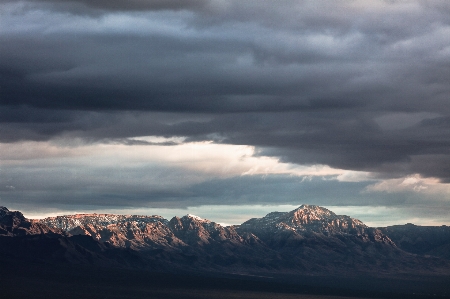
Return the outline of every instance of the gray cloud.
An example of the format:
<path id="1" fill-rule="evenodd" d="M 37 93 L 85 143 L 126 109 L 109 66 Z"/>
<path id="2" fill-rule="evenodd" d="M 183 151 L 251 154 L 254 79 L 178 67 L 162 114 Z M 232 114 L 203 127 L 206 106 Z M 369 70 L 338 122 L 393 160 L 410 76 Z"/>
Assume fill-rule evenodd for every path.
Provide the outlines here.
<path id="1" fill-rule="evenodd" d="M 285 161 L 306 164 L 320 163 L 339 168 L 378 172 L 381 177 L 396 177 L 413 173 L 440 178 L 444 182 L 450 182 L 449 127 L 450 64 L 448 35 L 450 5 L 445 1 L 373 1 L 369 3 L 342 1 L 280 1 L 275 3 L 263 1 L 77 1 L 88 8 L 104 10 L 101 14 L 70 14 L 74 1 L 33 1 L 31 7 L 7 1 L 1 4 L 5 9 L 4 28 L 0 34 L 0 77 L 1 81 L 0 138 L 2 142 L 80 137 L 89 142 L 131 142 L 129 138 L 148 135 L 184 136 L 191 140 L 208 140 L 214 137 L 219 142 L 258 146 L 261 155 L 279 156 Z M 416 120 L 395 124 L 397 114 Z"/>
<path id="2" fill-rule="evenodd" d="M 116 0 L 112 1 L 98 0 L 90 0 L 92 1 L 84 0 L 32 0 L 28 2 L 46 3 L 47 2 L 57 6 L 57 9 L 67 10 L 79 13 L 82 12 L 78 9 L 76 9 L 76 5 L 79 4 L 95 9 L 99 9 L 109 11 L 138 11 L 142 10 L 146 11 L 173 10 L 198 9 L 206 6 L 211 1 L 207 0 L 132 0 L 126 1 Z M 11 0 L 1 0 L 6 3 L 11 2 Z"/>
<path id="3" fill-rule="evenodd" d="M 31 171 L 34 175 L 24 179 L 19 173 L 21 181 L 13 180 L 17 187 L 5 186 L 0 187 L 1 204 L 23 209 L 29 213 L 34 213 L 51 208 L 55 210 L 62 210 L 66 213 L 83 210 L 98 210 L 102 212 L 106 209 L 149 208 L 151 213 L 155 213 L 153 209 L 186 209 L 183 214 L 190 212 L 196 207 L 202 207 L 211 214 L 215 211 L 214 205 L 223 204 L 234 206 L 231 211 L 218 208 L 223 221 L 234 220 L 236 211 L 245 212 L 252 205 L 268 205 L 272 206 L 287 205 L 314 204 L 329 207 L 337 213 L 349 215 L 379 226 L 402 224 L 412 221 L 417 224 L 436 224 L 448 222 L 449 201 L 443 201 L 438 194 L 432 195 L 418 192 L 394 193 L 374 193 L 362 192 L 371 182 L 340 182 L 330 177 L 305 178 L 281 175 L 245 176 L 209 180 L 204 182 L 187 186 L 161 184 L 149 188 L 139 182 L 138 176 L 149 172 L 142 169 L 133 172 L 104 170 L 98 169 L 88 172 L 68 170 L 62 168 L 57 171 Z M 159 175 L 163 174 L 160 169 L 151 169 Z M 173 172 L 165 174 L 176 180 Z M 107 177 L 111 184 L 107 185 L 103 182 Z M 263 213 L 253 217 L 262 217 Z M 237 224 L 248 219 L 241 219 Z M 71 176 L 71 180 L 63 179 Z M 175 211 L 170 217 L 175 216 Z"/>

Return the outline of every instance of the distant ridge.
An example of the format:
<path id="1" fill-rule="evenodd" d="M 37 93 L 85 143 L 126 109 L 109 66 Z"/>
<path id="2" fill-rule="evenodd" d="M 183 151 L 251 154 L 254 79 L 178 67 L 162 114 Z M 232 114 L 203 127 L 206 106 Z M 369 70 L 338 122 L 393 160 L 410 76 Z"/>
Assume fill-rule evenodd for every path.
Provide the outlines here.
<path id="1" fill-rule="evenodd" d="M 167 220 L 160 216 L 155 215 L 151 216 L 137 215 L 128 215 L 106 214 L 76 214 L 72 215 L 68 215 L 52 217 L 44 218 L 46 219 L 31 220 L 36 223 L 41 223 L 53 227 L 62 229 L 65 231 L 69 232 L 73 229 L 79 226 L 91 225 L 96 226 L 107 226 L 112 224 L 116 224 L 128 222 L 151 223 L 159 221 L 164 222 L 169 222 Z"/>
<path id="2" fill-rule="evenodd" d="M 0 253 L 10 257 L 34 259 L 38 257 L 42 261 L 53 263 L 55 259 L 71 263 L 86 263 L 107 266 L 152 269 L 189 269 L 195 271 L 223 271 L 237 273 L 252 271 L 268 273 L 274 272 L 348 275 L 358 273 L 402 273 L 414 271 L 418 273 L 450 273 L 450 261 L 431 254 L 431 249 L 424 254 L 410 250 L 401 235 L 402 230 L 389 228 L 382 229 L 369 227 L 357 219 L 344 215 L 338 215 L 325 208 L 312 205 L 302 205 L 289 212 L 272 212 L 263 217 L 250 219 L 240 225 L 224 226 L 209 220 L 190 214 L 168 220 L 160 216 L 97 214 L 81 214 L 52 217 L 38 220 L 28 220 L 19 212 L 12 212 L 0 206 Z M 437 244 L 442 247 L 440 252 L 445 251 L 445 240 Z M 450 235 L 436 233 L 448 241 Z M 415 231 L 407 230 L 409 240 Z M 39 254 L 34 253 L 35 248 L 43 248 Z"/>

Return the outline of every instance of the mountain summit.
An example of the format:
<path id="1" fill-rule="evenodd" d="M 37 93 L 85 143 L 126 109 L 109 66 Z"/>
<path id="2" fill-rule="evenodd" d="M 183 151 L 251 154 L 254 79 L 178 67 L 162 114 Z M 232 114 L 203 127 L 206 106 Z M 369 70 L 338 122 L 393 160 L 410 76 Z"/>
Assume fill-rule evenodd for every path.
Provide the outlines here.
<path id="1" fill-rule="evenodd" d="M 0 206 L 0 235 L 12 236 L 27 235 L 45 234 L 54 233 L 54 234 L 63 233 L 62 231 L 56 228 L 53 228 L 41 223 L 27 219 L 24 216 L 21 212 L 17 211 L 9 211 L 6 207 Z"/>
<path id="2" fill-rule="evenodd" d="M 313 205 L 302 205 L 298 208 L 289 212 L 272 212 L 261 218 L 254 218 L 247 221 L 240 225 L 240 230 L 253 232 L 255 231 L 269 233 L 289 232 L 299 236 L 306 234 L 314 233 L 327 236 L 340 235 L 351 235 L 366 239 L 368 238 L 374 241 L 381 242 L 394 246 L 393 242 L 387 237 L 382 234 L 381 231 L 368 227 L 359 220 L 345 215 L 337 215 L 333 212 L 325 208 Z"/>

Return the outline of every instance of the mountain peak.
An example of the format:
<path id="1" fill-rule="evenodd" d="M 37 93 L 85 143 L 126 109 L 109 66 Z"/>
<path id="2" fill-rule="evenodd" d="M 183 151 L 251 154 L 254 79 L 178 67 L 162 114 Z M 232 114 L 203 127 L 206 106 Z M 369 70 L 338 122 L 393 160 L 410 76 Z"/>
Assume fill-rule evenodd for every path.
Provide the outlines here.
<path id="1" fill-rule="evenodd" d="M 59 233 L 59 231 L 40 224 L 25 218 L 23 214 L 19 211 L 9 211 L 6 207 L 0 206 L 0 235 L 14 236 L 25 235 L 43 234 L 52 233 Z"/>
<path id="2" fill-rule="evenodd" d="M 255 230 L 268 229 L 274 232 L 280 231 L 290 231 L 302 234 L 306 232 L 313 232 L 327 235 L 334 234 L 348 234 L 363 235 L 367 227 L 360 221 L 344 215 L 337 215 L 333 212 L 325 208 L 314 205 L 308 205 L 304 204 L 296 209 L 289 212 L 272 212 L 261 218 L 253 218 L 243 223 L 240 227 L 241 230 L 251 231 Z"/>
<path id="3" fill-rule="evenodd" d="M 335 214 L 333 212 L 323 207 L 317 205 L 313 205 L 303 204 L 296 209 L 293 211 L 300 210 L 317 211 L 321 211 L 323 212 Z"/>
<path id="4" fill-rule="evenodd" d="M 322 220 L 328 218 L 333 218 L 338 216 L 333 212 L 323 207 L 318 206 L 314 205 L 301 205 L 300 207 L 288 213 L 290 214 L 296 218 L 300 217 L 303 218 L 307 218 L 313 220 Z"/>
<path id="5" fill-rule="evenodd" d="M 200 217 L 192 214 L 188 214 L 184 216 L 183 217 L 183 218 L 187 218 L 198 221 L 205 222 L 211 222 L 211 221 Z"/>

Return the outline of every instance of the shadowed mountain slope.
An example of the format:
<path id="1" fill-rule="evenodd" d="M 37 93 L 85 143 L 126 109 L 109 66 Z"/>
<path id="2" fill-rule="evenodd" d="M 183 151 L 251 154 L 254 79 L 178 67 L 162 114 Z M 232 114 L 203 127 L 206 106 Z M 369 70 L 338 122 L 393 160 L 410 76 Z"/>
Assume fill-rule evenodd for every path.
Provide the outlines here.
<path id="1" fill-rule="evenodd" d="M 408 224 L 404 225 L 399 225 L 389 226 L 385 228 L 379 228 L 382 232 L 390 237 L 397 245 L 401 249 L 408 252 L 420 255 L 433 256 L 443 258 L 450 260 L 450 227 L 446 226 L 417 226 L 413 224 Z"/>

